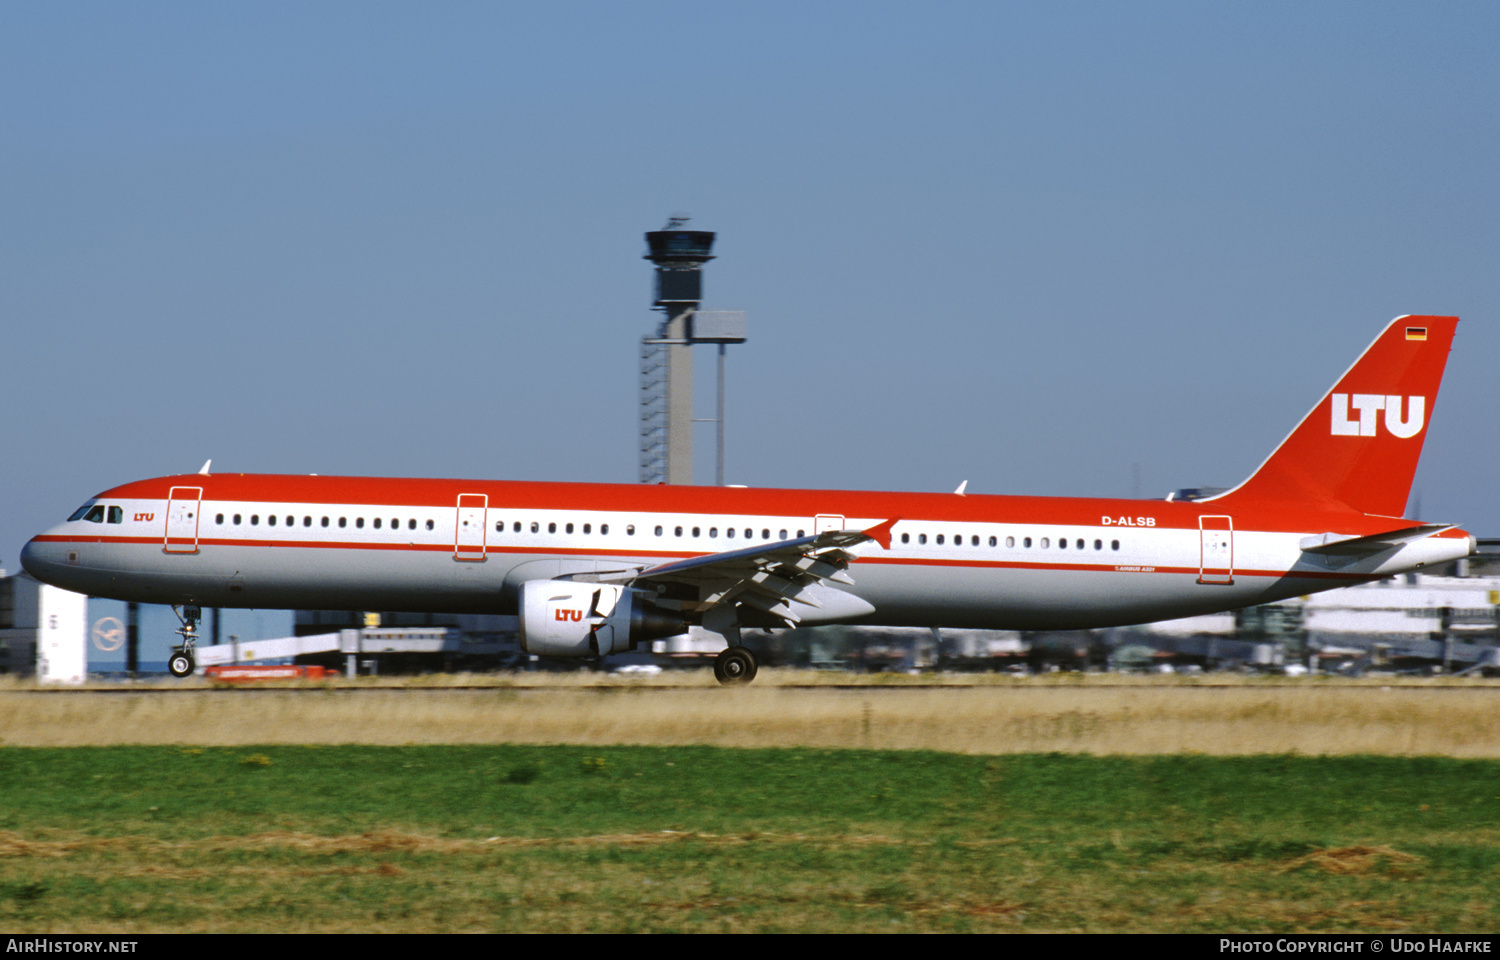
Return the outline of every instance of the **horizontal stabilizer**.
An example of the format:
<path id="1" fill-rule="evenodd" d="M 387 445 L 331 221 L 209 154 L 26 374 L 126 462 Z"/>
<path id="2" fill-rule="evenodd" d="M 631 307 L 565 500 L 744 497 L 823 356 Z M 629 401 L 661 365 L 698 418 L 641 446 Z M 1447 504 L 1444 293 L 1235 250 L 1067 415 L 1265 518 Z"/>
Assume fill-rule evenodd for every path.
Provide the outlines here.
<path id="1" fill-rule="evenodd" d="M 1333 533 L 1327 533 L 1302 539 L 1298 545 L 1304 552 L 1322 555 L 1346 556 L 1378 553 L 1429 537 L 1441 532 L 1455 528 L 1455 524 L 1423 524 L 1366 536 L 1351 536 Z"/>

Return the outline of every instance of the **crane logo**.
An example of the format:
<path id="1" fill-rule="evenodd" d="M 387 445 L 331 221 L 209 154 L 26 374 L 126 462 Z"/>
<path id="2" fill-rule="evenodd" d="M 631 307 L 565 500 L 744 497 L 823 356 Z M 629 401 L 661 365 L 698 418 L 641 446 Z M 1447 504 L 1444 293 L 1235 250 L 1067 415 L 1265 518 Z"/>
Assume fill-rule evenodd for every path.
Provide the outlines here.
<path id="1" fill-rule="evenodd" d="M 1425 424 L 1426 397 L 1420 396 L 1403 397 L 1399 395 L 1351 394 L 1332 393 L 1331 398 L 1331 434 L 1337 436 L 1373 436 L 1377 434 L 1378 412 L 1384 410 L 1385 431 L 1396 437 L 1404 439 L 1413 437 L 1420 432 Z M 1356 417 L 1350 418 L 1350 406 L 1358 412 Z"/>

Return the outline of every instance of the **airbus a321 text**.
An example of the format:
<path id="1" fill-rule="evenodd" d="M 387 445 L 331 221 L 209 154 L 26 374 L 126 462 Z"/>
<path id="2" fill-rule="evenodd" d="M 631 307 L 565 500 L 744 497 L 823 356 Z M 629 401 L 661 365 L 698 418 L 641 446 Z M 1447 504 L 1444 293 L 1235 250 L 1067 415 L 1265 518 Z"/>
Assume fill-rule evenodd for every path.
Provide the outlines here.
<path id="1" fill-rule="evenodd" d="M 1470 555 L 1474 538 L 1452 525 L 1402 519 L 1456 325 L 1455 317 L 1407 316 L 1393 320 L 1249 480 L 1207 499 L 1150 501 L 943 494 L 228 474 L 188 474 L 129 483 L 103 492 L 24 547 L 23 566 L 40 581 L 95 596 L 178 606 L 185 621 L 170 670 L 182 676 L 193 671 L 197 621 L 201 606 L 517 614 L 524 650 L 548 657 L 600 657 L 698 626 L 726 641 L 715 667 L 720 682 L 748 682 L 757 671 L 756 657 L 741 643 L 741 630 L 831 623 L 1024 630 L 1097 628 L 1217 612 L 1375 580 Z"/>

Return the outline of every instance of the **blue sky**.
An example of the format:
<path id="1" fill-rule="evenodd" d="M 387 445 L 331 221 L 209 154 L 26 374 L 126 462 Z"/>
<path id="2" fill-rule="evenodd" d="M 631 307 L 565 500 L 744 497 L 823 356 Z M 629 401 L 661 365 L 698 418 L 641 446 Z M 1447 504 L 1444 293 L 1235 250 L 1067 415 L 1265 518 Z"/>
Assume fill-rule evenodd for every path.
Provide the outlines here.
<path id="1" fill-rule="evenodd" d="M 1405 312 L 1463 316 L 1417 482 L 1422 515 L 1500 537 L 1500 399 L 1492 388 L 1499 345 L 1500 6 L 1490 3 L 551 3 L 10 3 L 0 12 L 0 564 L 14 571 L 22 543 L 101 489 L 136 478 L 193 471 L 211 456 L 217 471 L 635 481 L 638 338 L 655 322 L 641 234 L 681 210 L 721 237 L 705 276 L 707 306 L 748 310 L 751 339 L 729 359 L 728 480 L 758 486 L 862 488 L 1114 496 L 1238 482 L 1261 461 L 1389 319 Z M 711 353 L 700 351 L 701 416 L 710 416 Z M 697 476 L 712 482 L 711 429 L 703 429 Z"/>

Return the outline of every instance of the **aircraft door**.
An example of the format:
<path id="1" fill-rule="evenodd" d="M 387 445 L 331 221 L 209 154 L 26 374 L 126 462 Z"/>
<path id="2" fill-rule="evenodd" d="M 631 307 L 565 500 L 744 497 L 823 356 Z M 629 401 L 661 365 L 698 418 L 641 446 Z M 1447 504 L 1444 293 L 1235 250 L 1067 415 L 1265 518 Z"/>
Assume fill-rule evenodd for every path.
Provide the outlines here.
<path id="1" fill-rule="evenodd" d="M 821 514 L 814 517 L 814 534 L 819 534 L 826 531 L 839 531 L 845 529 L 845 517 L 841 515 L 833 515 Z"/>
<path id="2" fill-rule="evenodd" d="M 481 562 L 486 559 L 487 494 L 460 494 L 457 499 L 455 546 L 454 560 Z"/>
<path id="3" fill-rule="evenodd" d="M 170 488 L 163 551 L 171 553 L 198 553 L 199 511 L 202 491 L 201 487 L 175 487 Z"/>
<path id="4" fill-rule="evenodd" d="M 1200 516 L 1200 575 L 1197 582 L 1201 584 L 1233 584 L 1233 541 L 1232 518 L 1228 516 Z"/>

